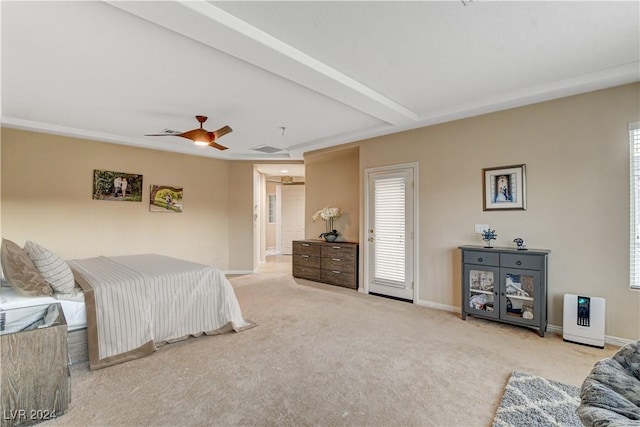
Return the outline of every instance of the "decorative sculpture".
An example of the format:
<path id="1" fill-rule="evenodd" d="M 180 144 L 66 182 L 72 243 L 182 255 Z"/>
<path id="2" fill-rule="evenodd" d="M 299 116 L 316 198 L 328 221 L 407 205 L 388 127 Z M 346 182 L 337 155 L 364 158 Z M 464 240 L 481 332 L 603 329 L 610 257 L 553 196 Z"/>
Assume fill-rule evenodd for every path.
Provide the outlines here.
<path id="1" fill-rule="evenodd" d="M 515 242 L 517 246 L 517 250 L 527 250 L 523 239 L 521 238 L 517 238 L 512 241 Z"/>
<path id="2" fill-rule="evenodd" d="M 486 248 L 492 248 L 491 244 L 491 240 L 495 240 L 497 237 L 495 230 L 492 230 L 488 228 L 482 232 L 482 238 L 487 244 L 488 245 L 484 247 Z"/>

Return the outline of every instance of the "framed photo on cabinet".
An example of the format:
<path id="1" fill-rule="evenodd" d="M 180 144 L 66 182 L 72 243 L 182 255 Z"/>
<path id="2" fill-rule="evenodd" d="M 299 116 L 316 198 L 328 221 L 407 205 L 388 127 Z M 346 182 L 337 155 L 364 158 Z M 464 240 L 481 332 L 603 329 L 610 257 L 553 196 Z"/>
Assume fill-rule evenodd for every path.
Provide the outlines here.
<path id="1" fill-rule="evenodd" d="M 526 183 L 525 164 L 488 168 L 483 169 L 483 210 L 526 210 Z"/>

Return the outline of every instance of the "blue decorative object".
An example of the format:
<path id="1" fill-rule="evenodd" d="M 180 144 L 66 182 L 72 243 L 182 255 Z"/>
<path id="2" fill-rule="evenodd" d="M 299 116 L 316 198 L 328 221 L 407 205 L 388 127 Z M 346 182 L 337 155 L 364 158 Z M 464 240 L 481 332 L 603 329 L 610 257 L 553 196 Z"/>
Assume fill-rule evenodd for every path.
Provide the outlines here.
<path id="1" fill-rule="evenodd" d="M 492 248 L 491 244 L 491 240 L 495 240 L 497 237 L 495 230 L 492 230 L 488 228 L 482 232 L 482 238 L 487 244 L 488 245 L 484 247 L 486 248 Z"/>
<path id="2" fill-rule="evenodd" d="M 517 250 L 527 250 L 527 249 L 522 238 L 517 238 L 512 241 L 515 242 L 517 246 Z"/>
<path id="3" fill-rule="evenodd" d="M 319 237 L 322 238 L 324 238 L 326 242 L 334 242 L 338 236 L 339 233 L 335 230 L 331 230 L 333 231 L 322 233 L 321 233 Z"/>

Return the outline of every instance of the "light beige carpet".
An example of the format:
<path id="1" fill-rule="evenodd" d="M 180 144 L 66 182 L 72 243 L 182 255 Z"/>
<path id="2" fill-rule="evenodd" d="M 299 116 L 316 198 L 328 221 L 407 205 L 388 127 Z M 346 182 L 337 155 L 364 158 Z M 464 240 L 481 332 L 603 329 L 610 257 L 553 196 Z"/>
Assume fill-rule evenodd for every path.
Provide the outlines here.
<path id="1" fill-rule="evenodd" d="M 72 368 L 72 401 L 66 414 L 44 424 L 85 426 L 138 425 L 375 426 L 490 426 L 510 374 L 515 370 L 579 386 L 595 361 L 612 355 L 618 349 L 609 345 L 603 350 L 565 343 L 554 333 L 540 338 L 536 331 L 470 318 L 463 322 L 457 314 L 361 294 L 355 291 L 291 278 L 287 264 L 267 267 L 259 274 L 231 278 L 246 318 L 258 323 L 257 327 L 238 333 L 192 339 L 165 346 L 148 357 L 90 373 L 84 364 Z"/>

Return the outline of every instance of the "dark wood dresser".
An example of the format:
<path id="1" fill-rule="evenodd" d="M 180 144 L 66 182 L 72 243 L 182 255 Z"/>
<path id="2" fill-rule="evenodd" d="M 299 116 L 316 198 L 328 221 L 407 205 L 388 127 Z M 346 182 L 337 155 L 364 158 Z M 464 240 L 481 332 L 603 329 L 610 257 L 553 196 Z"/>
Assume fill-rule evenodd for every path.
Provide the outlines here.
<path id="1" fill-rule="evenodd" d="M 338 242 L 329 243 L 317 240 L 302 240 L 293 242 L 292 272 L 294 277 L 300 278 L 356 289 L 358 288 L 358 243 Z"/>

